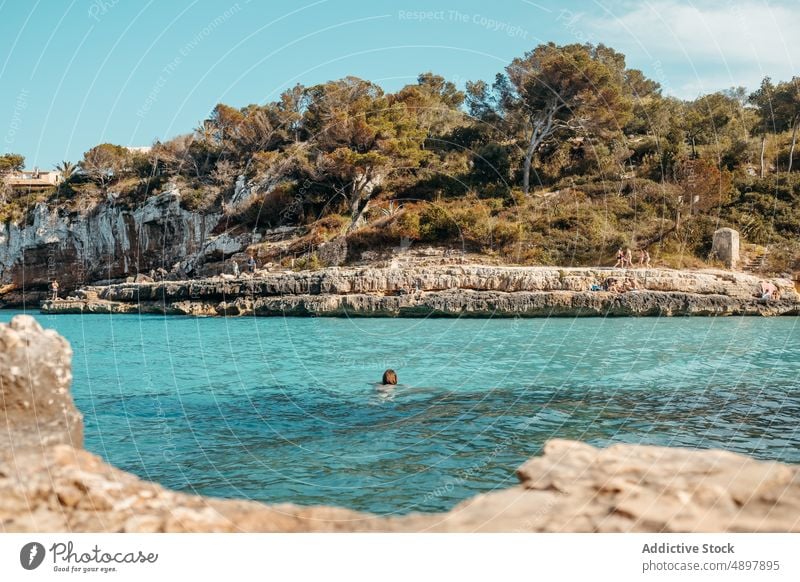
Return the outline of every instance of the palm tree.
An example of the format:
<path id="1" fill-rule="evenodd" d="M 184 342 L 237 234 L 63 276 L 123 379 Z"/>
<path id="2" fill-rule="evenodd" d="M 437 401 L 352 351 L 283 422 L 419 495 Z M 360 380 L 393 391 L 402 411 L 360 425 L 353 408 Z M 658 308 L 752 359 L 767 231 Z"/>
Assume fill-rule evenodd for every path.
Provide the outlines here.
<path id="1" fill-rule="evenodd" d="M 54 168 L 57 171 L 61 173 L 61 179 L 57 185 L 57 194 L 62 194 L 63 187 L 74 174 L 78 166 L 68 161 L 63 161 L 59 164 L 56 164 Z"/>
<path id="2" fill-rule="evenodd" d="M 59 164 L 56 164 L 54 169 L 60 172 L 62 177 L 63 181 L 68 181 L 74 173 L 78 166 L 68 161 L 63 161 Z"/>

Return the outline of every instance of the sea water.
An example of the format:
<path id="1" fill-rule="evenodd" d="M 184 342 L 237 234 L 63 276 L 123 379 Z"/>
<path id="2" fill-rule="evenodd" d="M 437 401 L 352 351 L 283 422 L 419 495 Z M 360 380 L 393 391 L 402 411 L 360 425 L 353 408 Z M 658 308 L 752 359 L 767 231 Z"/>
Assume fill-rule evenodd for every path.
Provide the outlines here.
<path id="1" fill-rule="evenodd" d="M 599 446 L 627 443 L 725 449 L 764 459 L 800 463 L 800 318 L 559 318 L 541 319 L 191 318 L 147 315 L 34 315 L 43 326 L 57 329 L 73 346 L 73 397 L 85 417 L 86 448 L 126 471 L 175 489 L 205 495 L 302 504 L 331 504 L 383 514 L 446 510 L 467 497 L 516 484 L 514 469 L 552 438 L 575 439 Z M 401 385 L 390 391 L 375 387 L 386 367 L 397 371 Z M 16 312 L 0 311 L 0 321 L 8 321 Z"/>

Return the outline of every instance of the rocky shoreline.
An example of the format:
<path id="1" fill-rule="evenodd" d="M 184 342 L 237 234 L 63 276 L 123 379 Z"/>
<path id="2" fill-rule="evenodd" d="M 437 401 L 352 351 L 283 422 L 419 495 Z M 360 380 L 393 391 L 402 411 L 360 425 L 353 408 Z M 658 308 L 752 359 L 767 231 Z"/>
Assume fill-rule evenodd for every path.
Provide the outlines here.
<path id="1" fill-rule="evenodd" d="M 151 313 L 200 316 L 260 316 L 469 317 L 633 316 L 800 315 L 800 296 L 789 279 L 771 279 L 780 292 L 780 299 L 756 299 L 761 279 L 748 274 L 720 270 L 682 271 L 667 269 L 612 269 L 460 265 L 456 266 L 392 268 L 332 268 L 301 272 L 259 272 L 252 276 L 224 276 L 184 281 L 146 281 L 83 287 L 67 298 L 42 302 L 42 313 Z"/>
<path id="2" fill-rule="evenodd" d="M 519 485 L 475 496 L 445 513 L 386 517 L 326 506 L 302 507 L 288 503 L 269 505 L 243 500 L 214 499 L 171 491 L 114 468 L 82 449 L 83 422 L 71 399 L 70 345 L 55 332 L 42 329 L 30 316 L 16 316 L 9 325 L 0 323 L 0 410 L 6 426 L 0 432 L 0 532 L 10 532 L 430 532 L 800 532 L 800 467 L 762 461 L 719 450 L 705 451 L 619 444 L 603 450 L 575 441 L 551 440 L 544 447 L 543 456 L 532 458 L 517 469 Z"/>

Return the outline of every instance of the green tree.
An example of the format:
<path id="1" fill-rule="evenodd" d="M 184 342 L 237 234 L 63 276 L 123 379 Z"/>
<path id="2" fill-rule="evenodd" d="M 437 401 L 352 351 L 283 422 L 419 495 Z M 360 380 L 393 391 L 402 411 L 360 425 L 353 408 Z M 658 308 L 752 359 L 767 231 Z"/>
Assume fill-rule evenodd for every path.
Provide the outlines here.
<path id="1" fill-rule="evenodd" d="M 657 116 L 664 99 L 661 94 L 660 85 L 656 82 L 646 78 L 642 72 L 636 69 L 626 70 L 626 86 L 632 98 L 633 106 L 631 118 L 624 130 L 626 134 L 653 134 L 662 133 L 655 128 L 661 123 Z"/>
<path id="2" fill-rule="evenodd" d="M 223 155 L 246 162 L 254 154 L 259 151 L 271 151 L 289 142 L 292 129 L 292 124 L 295 120 L 295 111 L 287 115 L 280 102 L 263 105 L 251 105 L 239 110 L 220 103 L 216 106 L 209 121 L 205 126 L 206 131 L 211 130 L 211 134 L 220 148 Z"/>
<path id="3" fill-rule="evenodd" d="M 749 101 L 756 109 L 758 117 L 758 121 L 757 125 L 761 140 L 760 155 L 760 177 L 763 178 L 765 174 L 765 156 L 767 135 L 771 130 L 775 131 L 774 99 L 775 91 L 775 87 L 770 77 L 765 77 L 762 81 L 760 87 L 750 95 Z"/>
<path id="4" fill-rule="evenodd" d="M 416 115 L 420 128 L 425 130 L 429 138 L 437 139 L 464 122 L 464 115 L 460 108 L 466 96 L 451 82 L 447 81 L 441 76 L 428 72 L 418 76 L 417 84 L 404 86 L 396 95 L 396 99 L 405 104 L 409 111 Z"/>
<path id="5" fill-rule="evenodd" d="M 54 169 L 60 173 L 63 181 L 68 181 L 73 175 L 78 168 L 77 164 L 67 161 L 63 161 L 55 165 Z"/>
<path id="6" fill-rule="evenodd" d="M 131 153 L 124 147 L 108 143 L 104 143 L 94 147 L 84 153 L 83 159 L 79 164 L 82 171 L 105 191 L 112 183 L 120 178 L 127 169 Z"/>
<path id="7" fill-rule="evenodd" d="M 715 144 L 717 148 L 717 158 L 721 160 L 724 139 L 727 135 L 731 122 L 742 119 L 740 102 L 735 97 L 731 97 L 722 92 L 705 95 L 687 104 L 682 117 L 682 124 L 688 140 L 691 145 L 693 158 L 698 158 L 697 145 L 704 145 Z"/>
<path id="8" fill-rule="evenodd" d="M 510 172 L 510 158 L 507 148 L 493 142 L 490 142 L 480 147 L 472 156 L 472 169 L 470 174 L 474 182 L 479 185 L 500 184 L 505 185 L 508 183 Z"/>
<path id="9" fill-rule="evenodd" d="M 512 90 L 507 77 L 500 72 L 491 86 L 484 81 L 467 81 L 466 86 L 465 103 L 469 113 L 475 120 L 494 125 L 499 124 L 503 118 L 503 100 Z"/>
<path id="10" fill-rule="evenodd" d="M 67 161 L 63 161 L 53 167 L 54 169 L 61 174 L 61 180 L 57 187 L 58 192 L 61 193 L 66 185 L 75 173 L 78 168 L 77 164 Z"/>
<path id="11" fill-rule="evenodd" d="M 697 146 L 713 143 L 718 140 L 718 136 L 731 119 L 735 112 L 735 104 L 721 93 L 712 93 L 703 96 L 688 104 L 683 115 L 683 124 L 686 132 L 686 136 L 692 146 L 692 157 L 697 158 Z"/>
<path id="12" fill-rule="evenodd" d="M 779 83 L 775 88 L 774 93 L 773 116 L 774 114 L 774 127 L 777 132 L 787 131 L 791 131 L 791 139 L 787 172 L 791 173 L 793 165 L 793 159 L 797 141 L 798 128 L 800 125 L 800 78 L 795 77 L 788 81 Z"/>
<path id="13" fill-rule="evenodd" d="M 7 173 L 15 171 L 19 171 L 23 169 L 25 161 L 25 159 L 23 155 L 12 153 L 0 155 L 0 173 Z"/>
<path id="14" fill-rule="evenodd" d="M 163 175 L 169 177 L 180 175 L 201 182 L 208 180 L 221 154 L 221 150 L 214 140 L 201 132 L 183 134 L 165 142 L 156 142 L 150 153 L 151 163 L 154 175 Z"/>
<path id="15" fill-rule="evenodd" d="M 385 95 L 378 85 L 353 77 L 343 79 L 311 87 L 307 90 L 308 105 L 304 115 L 304 130 L 308 133 L 309 151 L 317 180 L 327 184 L 347 201 L 351 216 L 350 231 L 358 226 L 380 184 L 391 174 L 416 168 L 425 154 L 422 148 L 426 133 L 418 124 L 418 119 L 396 95 Z"/>
<path id="16" fill-rule="evenodd" d="M 560 130 L 581 131 L 601 136 L 608 131 L 618 131 L 627 124 L 631 116 L 632 103 L 624 84 L 624 57 L 618 53 L 612 54 L 603 47 L 576 44 L 561 46 L 550 43 L 538 47 L 521 58 L 516 58 L 505 70 L 509 80 L 508 89 L 502 97 L 503 108 L 523 123 L 526 144 L 523 165 L 523 190 L 527 195 L 530 185 L 530 170 L 534 155 L 541 144 Z"/>

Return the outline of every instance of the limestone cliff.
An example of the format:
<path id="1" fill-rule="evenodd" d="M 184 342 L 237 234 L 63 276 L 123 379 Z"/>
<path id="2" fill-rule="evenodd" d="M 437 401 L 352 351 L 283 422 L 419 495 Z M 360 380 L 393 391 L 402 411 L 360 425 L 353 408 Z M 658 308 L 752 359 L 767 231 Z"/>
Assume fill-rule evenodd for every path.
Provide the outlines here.
<path id="1" fill-rule="evenodd" d="M 179 263 L 177 270 L 185 275 L 194 273 L 204 261 L 242 250 L 250 240 L 248 236 L 236 237 L 225 234 L 215 235 L 223 214 L 192 212 L 182 207 L 180 192 L 174 187 L 134 208 L 110 199 L 84 211 L 69 211 L 62 207 L 40 203 L 33 209 L 26 223 L 0 223 L 0 299 L 10 305 L 43 298 L 50 280 L 58 279 L 63 290 L 69 290 L 90 282 L 128 277 L 162 267 L 168 270 Z"/>
<path id="2" fill-rule="evenodd" d="M 81 418 L 70 398 L 69 344 L 52 331 L 44 331 L 30 316 L 19 316 L 9 325 L 0 324 L 0 416 L 4 441 L 0 443 L 0 532 L 293 532 L 297 531 L 602 532 L 767 531 L 800 532 L 800 467 L 761 461 L 722 451 L 701 451 L 620 444 L 602 450 L 574 441 L 553 440 L 546 443 L 543 456 L 530 459 L 516 471 L 521 483 L 511 488 L 477 496 L 442 514 L 417 514 L 390 518 L 331 507 L 302 507 L 291 504 L 266 505 L 249 501 L 206 498 L 171 491 L 109 466 L 99 458 L 81 449 Z"/>

